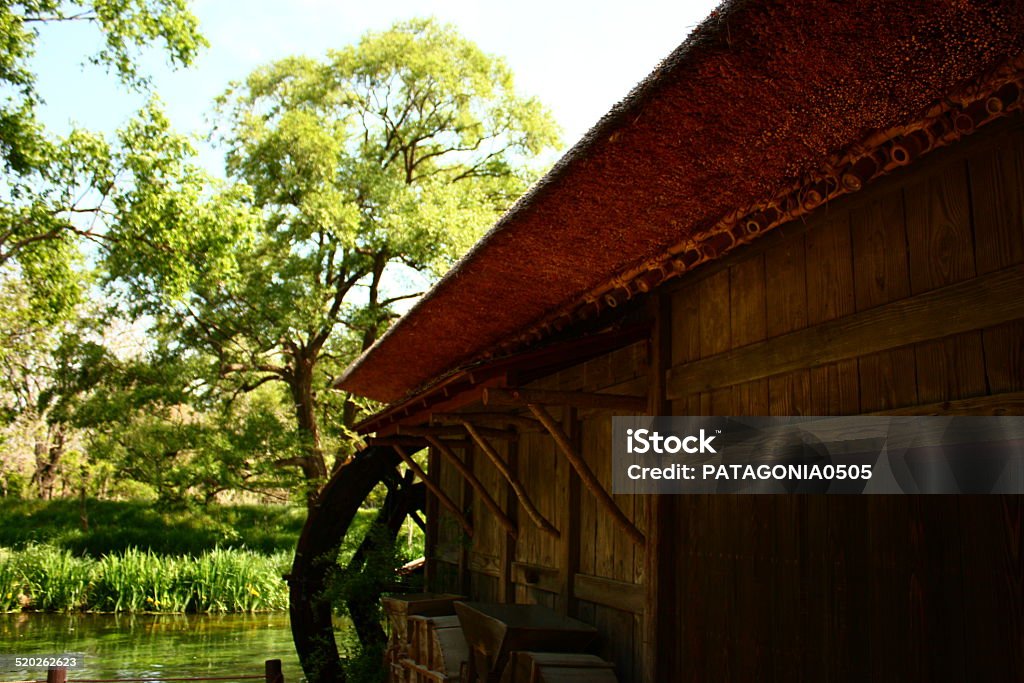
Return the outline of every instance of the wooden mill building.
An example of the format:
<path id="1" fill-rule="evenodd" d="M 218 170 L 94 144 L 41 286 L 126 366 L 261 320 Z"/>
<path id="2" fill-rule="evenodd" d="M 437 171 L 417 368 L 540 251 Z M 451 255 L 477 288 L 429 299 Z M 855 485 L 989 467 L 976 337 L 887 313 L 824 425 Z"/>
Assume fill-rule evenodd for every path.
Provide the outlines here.
<path id="1" fill-rule="evenodd" d="M 599 649 L 622 681 L 797 680 L 1024 680 L 1024 508 L 1019 498 L 1000 496 L 611 496 L 611 415 L 618 414 L 686 415 L 1023 414 L 1024 394 L 1024 5 L 1008 0 L 902 0 L 898 1 L 750 0 L 724 4 L 514 206 L 447 276 L 344 374 L 340 388 L 390 405 L 360 426 L 372 444 L 429 448 L 427 587 L 486 602 L 540 604 L 598 627 Z"/>

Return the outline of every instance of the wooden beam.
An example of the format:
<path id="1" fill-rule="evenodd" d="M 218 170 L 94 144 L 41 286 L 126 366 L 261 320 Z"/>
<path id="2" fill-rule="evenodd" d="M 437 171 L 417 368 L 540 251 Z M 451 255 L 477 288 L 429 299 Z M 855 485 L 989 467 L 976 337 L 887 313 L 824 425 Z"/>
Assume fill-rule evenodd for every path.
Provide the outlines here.
<path id="1" fill-rule="evenodd" d="M 478 432 L 476 427 L 467 422 L 463 422 L 464 427 L 472 439 L 487 456 L 512 487 L 518 500 L 533 522 L 542 530 L 556 538 L 560 537 L 559 531 L 538 511 L 527 493 L 523 488 L 516 475 L 510 471 L 505 462 L 488 441 Z"/>
<path id="2" fill-rule="evenodd" d="M 392 445 L 395 451 L 414 474 L 422 480 L 426 486 L 442 505 L 452 514 L 469 537 L 473 537 L 473 528 L 455 503 L 440 486 L 437 482 L 427 475 L 405 450 L 401 445 Z"/>
<path id="3" fill-rule="evenodd" d="M 988 327 L 1024 317 L 1024 265 L 1018 265 L 890 303 L 693 362 L 675 366 L 668 371 L 667 398 L 672 399 L 783 373 Z"/>
<path id="4" fill-rule="evenodd" d="M 365 440 L 367 445 L 376 446 L 392 446 L 396 445 L 410 447 L 418 450 L 424 447 L 429 443 L 425 437 L 413 436 L 390 436 L 388 437 L 371 437 Z M 443 442 L 447 444 L 450 448 L 469 448 L 473 444 L 465 438 L 460 439 L 443 439 Z"/>
<path id="5" fill-rule="evenodd" d="M 483 405 L 507 405 L 511 406 L 546 405 L 566 405 L 579 408 L 600 409 L 615 411 L 622 411 L 629 414 L 645 414 L 648 402 L 645 396 L 636 396 L 520 388 L 489 388 L 484 390 L 482 398 Z"/>
<path id="6" fill-rule="evenodd" d="M 465 479 L 473 488 L 487 508 L 492 512 L 506 532 L 514 538 L 518 535 L 516 526 L 508 517 L 487 490 L 483 484 L 475 474 L 444 442 L 436 437 L 428 436 L 427 439 L 431 444 Z"/>
<path id="7" fill-rule="evenodd" d="M 421 426 L 397 425 L 396 432 L 399 436 L 438 437 L 464 436 L 466 432 L 459 426 Z M 491 439 L 504 439 L 513 440 L 518 439 L 518 433 L 514 430 L 479 427 L 480 433 Z"/>
<path id="8" fill-rule="evenodd" d="M 1010 392 L 999 394 L 947 401 L 930 404 L 906 407 L 869 413 L 873 415 L 912 416 L 989 416 L 1024 415 L 1024 392 Z"/>
<path id="9" fill-rule="evenodd" d="M 611 579 L 579 573 L 575 575 L 573 590 L 574 595 L 578 599 L 624 611 L 639 614 L 644 613 L 645 593 L 645 586 Z"/>
<path id="10" fill-rule="evenodd" d="M 582 482 L 597 500 L 600 505 L 607 511 L 633 542 L 641 546 L 645 546 L 645 536 L 622 511 L 605 489 L 581 456 L 573 446 L 569 438 L 547 410 L 542 406 L 534 404 L 527 405 L 531 411 L 545 427 L 576 471 Z"/>
<path id="11" fill-rule="evenodd" d="M 540 429 L 540 425 L 535 419 L 525 416 L 499 412 L 469 412 L 465 413 L 432 413 L 432 421 L 449 424 L 453 423 L 460 425 L 464 422 L 485 425 L 501 425 L 512 426 L 528 430 L 536 431 Z"/>
<path id="12" fill-rule="evenodd" d="M 401 437 L 392 436 L 388 437 L 370 437 L 364 440 L 368 446 L 400 446 L 418 449 L 422 448 L 426 443 L 425 439 L 418 437 Z"/>

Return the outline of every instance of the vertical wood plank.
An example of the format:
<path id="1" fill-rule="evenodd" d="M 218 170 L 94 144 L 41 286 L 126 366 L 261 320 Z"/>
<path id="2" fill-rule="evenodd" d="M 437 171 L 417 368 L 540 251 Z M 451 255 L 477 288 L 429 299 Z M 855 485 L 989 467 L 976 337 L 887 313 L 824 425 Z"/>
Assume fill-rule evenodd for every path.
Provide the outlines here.
<path id="1" fill-rule="evenodd" d="M 779 243 L 765 252 L 766 300 L 766 333 L 769 338 L 807 327 L 807 292 L 805 234 L 799 234 Z"/>
<path id="2" fill-rule="evenodd" d="M 700 281 L 698 285 L 699 293 L 700 341 L 700 357 L 704 358 L 727 350 L 731 347 L 729 275 L 728 270 L 722 270 Z"/>
<path id="3" fill-rule="evenodd" d="M 974 277 L 975 273 L 973 241 L 971 231 L 966 162 L 959 161 L 943 165 L 918 181 L 905 187 L 907 236 L 910 247 L 909 257 L 912 295 Z"/>
<path id="4" fill-rule="evenodd" d="M 852 269 L 852 254 L 850 240 L 849 211 L 838 211 L 810 229 L 806 235 L 806 258 L 807 322 L 813 326 L 854 312 L 854 291 Z"/>
<path id="5" fill-rule="evenodd" d="M 860 409 L 864 412 L 872 412 L 918 404 L 914 349 L 909 346 L 891 351 L 859 357 Z"/>
<path id="6" fill-rule="evenodd" d="M 1024 132 L 1019 128 L 1001 144 L 971 157 L 968 162 L 975 241 L 975 257 L 978 273 L 982 274 L 1024 262 Z"/>
<path id="7" fill-rule="evenodd" d="M 851 210 L 851 243 L 854 267 L 855 309 L 861 311 L 910 296 L 910 283 L 903 196 L 902 188 L 889 192 L 876 200 Z"/>
<path id="8" fill-rule="evenodd" d="M 984 395 L 986 391 L 985 368 L 981 332 L 971 332 L 915 345 L 915 357 L 917 365 L 918 399 L 921 403 L 932 403 Z"/>
<path id="9" fill-rule="evenodd" d="M 1024 321 L 1015 321 L 1010 323 L 983 330 L 983 342 L 987 379 L 990 394 L 1024 390 Z"/>
<path id="10" fill-rule="evenodd" d="M 763 254 L 757 254 L 741 261 L 729 269 L 730 277 L 730 316 L 731 348 L 738 347 L 763 340 L 766 334 L 765 258 Z"/>

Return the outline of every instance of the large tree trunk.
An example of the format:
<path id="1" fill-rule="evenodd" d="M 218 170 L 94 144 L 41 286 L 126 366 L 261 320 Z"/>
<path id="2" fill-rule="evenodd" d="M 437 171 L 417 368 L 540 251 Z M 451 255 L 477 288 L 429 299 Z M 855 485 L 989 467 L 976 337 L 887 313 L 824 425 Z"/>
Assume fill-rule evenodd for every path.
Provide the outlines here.
<path id="1" fill-rule="evenodd" d="M 307 487 L 307 505 L 311 510 L 316 501 L 321 487 L 325 484 L 328 474 L 323 452 L 319 427 L 316 411 L 316 397 L 313 384 L 314 370 L 316 358 L 302 351 L 294 357 L 294 370 L 289 386 L 293 399 L 298 429 L 305 446 L 306 452 L 297 462 L 303 473 Z"/>
<path id="2" fill-rule="evenodd" d="M 32 480 L 38 486 L 39 496 L 42 500 L 50 500 L 53 496 L 53 491 L 57 478 L 59 465 L 65 450 L 65 430 L 61 424 L 48 426 L 46 435 L 44 439 L 38 439 L 35 444 L 35 469 Z"/>

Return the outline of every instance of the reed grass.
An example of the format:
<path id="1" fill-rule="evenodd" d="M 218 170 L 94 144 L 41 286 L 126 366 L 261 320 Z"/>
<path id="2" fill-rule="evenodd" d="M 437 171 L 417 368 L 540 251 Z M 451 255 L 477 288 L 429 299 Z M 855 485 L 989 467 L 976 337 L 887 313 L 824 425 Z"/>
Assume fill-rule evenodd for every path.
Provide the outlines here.
<path id="1" fill-rule="evenodd" d="M 163 556 L 148 550 L 129 549 L 97 559 L 74 556 L 70 551 L 46 545 L 32 545 L 15 552 L 0 547 L 0 611 L 15 611 L 20 609 L 68 612 L 75 611 L 180 613 L 188 612 L 205 613 L 250 612 L 281 610 L 287 608 L 287 586 L 281 577 L 290 562 L 290 554 L 263 555 L 246 549 L 213 549 L 196 556 Z"/>

